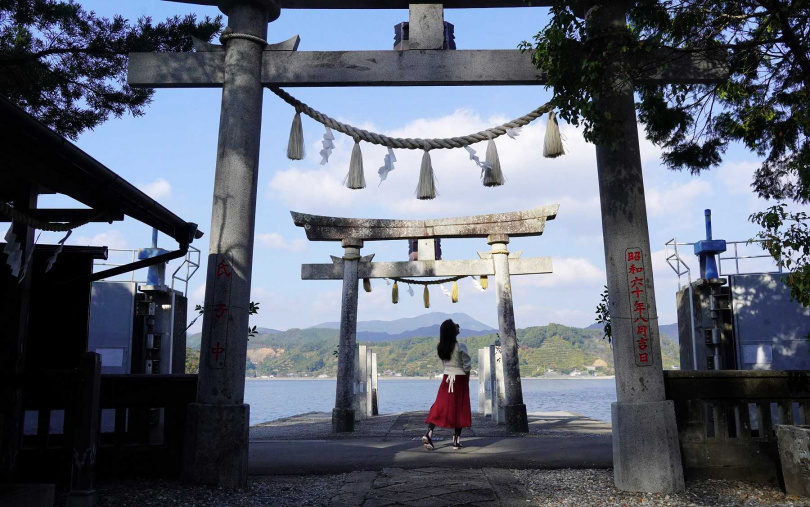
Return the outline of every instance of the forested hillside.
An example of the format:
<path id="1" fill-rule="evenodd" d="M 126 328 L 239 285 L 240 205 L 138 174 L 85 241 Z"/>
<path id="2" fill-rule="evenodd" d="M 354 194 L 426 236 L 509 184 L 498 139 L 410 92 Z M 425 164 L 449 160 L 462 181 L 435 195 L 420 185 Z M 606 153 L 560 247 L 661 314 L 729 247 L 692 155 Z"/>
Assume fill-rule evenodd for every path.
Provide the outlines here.
<path id="1" fill-rule="evenodd" d="M 574 371 L 587 372 L 588 366 L 601 375 L 613 374 L 612 350 L 600 330 L 574 328 L 556 324 L 518 330 L 522 376 L 537 376 L 552 372 L 567 374 Z M 337 329 L 293 329 L 286 331 L 259 335 L 249 340 L 246 376 L 297 376 L 316 377 L 320 375 L 335 376 L 337 364 L 336 354 L 338 343 Z M 441 372 L 441 364 L 435 353 L 437 337 L 429 336 L 369 344 L 377 354 L 378 370 L 381 374 L 400 374 L 404 376 L 426 376 Z M 477 350 L 493 343 L 496 338 L 495 334 L 463 338 L 459 341 L 466 343 L 473 359 L 473 369 L 477 368 Z M 677 346 L 666 335 L 662 335 L 662 349 L 665 369 L 671 369 L 679 364 Z M 195 361 L 186 361 L 193 368 Z"/>

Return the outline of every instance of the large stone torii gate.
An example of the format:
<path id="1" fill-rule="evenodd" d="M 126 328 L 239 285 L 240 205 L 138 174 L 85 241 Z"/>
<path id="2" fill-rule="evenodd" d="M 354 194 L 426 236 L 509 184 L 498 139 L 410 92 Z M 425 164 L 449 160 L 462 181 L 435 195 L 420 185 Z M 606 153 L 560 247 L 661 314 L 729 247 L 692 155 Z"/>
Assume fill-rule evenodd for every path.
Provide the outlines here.
<path id="1" fill-rule="evenodd" d="M 510 237 L 538 236 L 543 233 L 546 221 L 556 218 L 559 204 L 518 212 L 429 220 L 400 220 L 358 219 L 318 216 L 292 212 L 294 224 L 304 228 L 308 239 L 312 241 L 340 241 L 345 252 L 342 258 L 333 257 L 330 264 L 302 264 L 302 280 L 343 280 L 336 401 L 332 417 L 332 427 L 335 432 L 353 431 L 355 415 L 352 405 L 359 279 L 476 276 L 494 276 L 499 327 L 503 348 L 506 405 L 504 411 L 507 429 L 517 432 L 528 432 L 527 411 L 523 402 L 510 275 L 552 273 L 551 259 L 547 257 L 520 259 L 520 253 L 510 254 L 507 249 Z M 371 262 L 375 254 L 360 257 L 360 250 L 366 241 L 405 239 L 418 238 L 418 260 L 399 262 Z M 480 260 L 435 260 L 434 238 L 485 238 L 492 251 L 479 253 Z"/>
<path id="2" fill-rule="evenodd" d="M 265 45 L 268 23 L 280 16 L 280 5 L 272 0 L 168 0 L 219 7 L 228 17 L 230 31 L 254 38 L 230 38 L 225 47 L 211 46 L 197 53 L 130 54 L 128 81 L 134 87 L 219 87 L 223 88 L 218 144 L 197 401 L 189 407 L 183 471 L 188 480 L 235 488 L 246 484 L 249 408 L 244 402 L 244 374 L 255 217 L 263 86 L 495 85 L 544 84 L 544 75 L 532 65 L 529 55 L 514 51 L 442 51 L 443 5 L 409 4 L 409 0 L 283 0 L 284 9 L 332 9 L 409 8 L 411 20 L 410 50 L 398 51 L 297 52 L 295 47 Z M 660 492 L 683 490 L 684 486 L 673 404 L 665 400 L 653 279 L 650 269 L 650 249 L 632 82 L 620 77 L 616 67 L 607 67 L 604 90 L 595 99 L 596 106 L 620 124 L 623 137 L 612 144 L 596 146 L 606 264 L 614 338 L 617 401 L 612 408 L 615 485 L 622 490 Z M 723 66 L 688 51 L 668 50 L 643 54 L 635 83 L 713 83 L 726 75 Z M 579 0 L 574 3 L 587 22 L 590 37 L 620 42 L 625 35 L 627 1 Z M 524 0 L 446 0 L 449 8 L 522 7 Z M 552 6 L 551 0 L 536 0 L 531 6 Z M 642 270 L 644 276 L 628 276 L 628 270 Z"/>

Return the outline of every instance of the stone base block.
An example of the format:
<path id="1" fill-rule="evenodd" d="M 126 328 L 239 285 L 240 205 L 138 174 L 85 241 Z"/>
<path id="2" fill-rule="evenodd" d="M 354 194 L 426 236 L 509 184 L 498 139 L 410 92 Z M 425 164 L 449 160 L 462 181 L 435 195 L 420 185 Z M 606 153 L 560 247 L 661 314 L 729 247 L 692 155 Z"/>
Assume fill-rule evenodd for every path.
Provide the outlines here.
<path id="1" fill-rule="evenodd" d="M 517 405 L 504 405 L 504 412 L 505 424 L 508 431 L 526 433 L 529 431 L 526 404 L 521 404 Z"/>
<path id="2" fill-rule="evenodd" d="M 95 507 L 98 503 L 99 496 L 95 490 L 89 491 L 72 491 L 67 495 L 65 506 L 68 507 Z"/>
<path id="3" fill-rule="evenodd" d="M 810 426 L 776 425 L 776 430 L 779 454 L 786 493 L 798 496 L 810 497 Z"/>
<path id="4" fill-rule="evenodd" d="M 249 405 L 214 405 L 194 403 L 188 406 L 186 434 L 183 452 L 182 473 L 183 480 L 194 483 L 199 483 L 231 489 L 245 487 L 247 481 L 249 429 Z"/>
<path id="5" fill-rule="evenodd" d="M 332 414 L 332 433 L 354 432 L 355 412 L 354 408 L 334 408 Z"/>
<path id="6" fill-rule="evenodd" d="M 617 488 L 625 491 L 659 493 L 679 492 L 685 489 L 681 456 L 673 401 L 668 401 L 640 403 L 627 403 L 617 402 L 612 404 L 612 431 L 614 474 L 614 482 Z"/>
<path id="7" fill-rule="evenodd" d="M 10 485 L 0 485 L 0 507 L 38 507 L 53 506 L 55 501 L 55 484 L 12 484 Z"/>

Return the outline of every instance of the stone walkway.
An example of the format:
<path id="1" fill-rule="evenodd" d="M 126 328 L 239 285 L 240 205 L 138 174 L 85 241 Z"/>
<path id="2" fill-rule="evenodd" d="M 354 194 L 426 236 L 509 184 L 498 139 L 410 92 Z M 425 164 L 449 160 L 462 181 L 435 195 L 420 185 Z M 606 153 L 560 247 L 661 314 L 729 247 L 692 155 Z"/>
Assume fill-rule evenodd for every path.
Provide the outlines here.
<path id="1" fill-rule="evenodd" d="M 565 412 L 529 414 L 530 432 L 526 434 L 508 433 L 502 425 L 497 425 L 487 418 L 474 415 L 473 426 L 462 433 L 463 449 L 455 450 L 451 448 L 452 430 L 437 428 L 434 435 L 435 451 L 426 451 L 420 440 L 426 429 L 424 412 L 411 412 L 372 418 L 358 423 L 354 434 L 332 435 L 329 414 L 312 413 L 271 422 L 251 428 L 251 439 L 249 455 L 249 474 L 256 475 L 300 474 L 335 474 L 359 471 L 378 471 L 389 468 L 415 469 L 439 467 L 453 469 L 509 468 L 513 469 L 608 468 L 613 465 L 610 424 Z"/>
<path id="2" fill-rule="evenodd" d="M 254 425 L 250 429 L 250 441 L 275 440 L 296 440 L 325 439 L 329 440 L 371 438 L 394 439 L 411 439 L 422 436 L 426 430 L 425 420 L 427 412 L 410 412 L 377 416 L 357 423 L 354 433 L 335 434 L 331 433 L 331 413 L 313 412 Z M 529 435 L 516 435 L 507 431 L 504 425 L 495 425 L 490 417 L 484 417 L 477 413 L 473 414 L 472 428 L 464 428 L 463 437 L 496 437 L 555 436 L 560 437 L 564 436 L 586 438 L 611 436 L 611 423 L 588 418 L 577 413 L 561 412 L 541 412 L 528 414 L 529 422 Z M 452 430 L 437 428 L 435 441 L 452 437 Z"/>

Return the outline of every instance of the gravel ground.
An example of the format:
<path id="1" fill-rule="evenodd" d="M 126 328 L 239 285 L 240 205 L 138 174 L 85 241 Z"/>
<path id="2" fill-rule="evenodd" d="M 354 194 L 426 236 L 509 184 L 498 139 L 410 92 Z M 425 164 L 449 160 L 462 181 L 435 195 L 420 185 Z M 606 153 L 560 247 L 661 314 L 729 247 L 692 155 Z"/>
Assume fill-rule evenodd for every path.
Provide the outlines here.
<path id="1" fill-rule="evenodd" d="M 517 470 L 511 471 L 525 487 L 531 499 L 525 505 L 552 506 L 628 506 L 634 505 L 687 506 L 766 506 L 787 507 L 810 506 L 810 499 L 788 496 L 775 487 L 728 481 L 705 480 L 688 482 L 686 493 L 664 495 L 620 492 L 614 487 L 611 470 L 570 470 Z M 258 506 L 286 507 L 309 506 L 329 506 L 331 501 L 340 491 L 352 485 L 351 474 L 312 476 L 276 476 L 250 477 L 246 490 L 234 491 L 185 484 L 175 481 L 130 482 L 99 486 L 100 498 L 99 507 L 147 507 L 156 506 L 197 507 L 231 506 L 235 507 Z M 374 503 L 373 494 L 365 498 Z M 64 497 L 57 504 L 64 505 Z"/>
<path id="2" fill-rule="evenodd" d="M 261 506 L 284 507 L 313 506 L 326 506 L 343 485 L 347 474 L 320 476 L 277 476 L 249 477 L 247 489 L 241 490 L 228 490 L 164 480 L 135 481 L 97 486 L 100 498 L 98 507 L 246 507 Z M 55 503 L 57 507 L 63 507 L 65 501 L 64 497 Z"/>
<path id="3" fill-rule="evenodd" d="M 517 470 L 513 472 L 526 487 L 533 500 L 533 505 L 552 506 L 568 505 L 573 506 L 651 505 L 672 506 L 810 506 L 810 499 L 788 496 L 775 486 L 756 485 L 742 482 L 711 480 L 689 481 L 685 493 L 666 495 L 620 492 L 613 484 L 612 470 L 572 470 Z"/>

